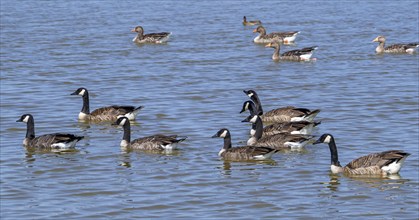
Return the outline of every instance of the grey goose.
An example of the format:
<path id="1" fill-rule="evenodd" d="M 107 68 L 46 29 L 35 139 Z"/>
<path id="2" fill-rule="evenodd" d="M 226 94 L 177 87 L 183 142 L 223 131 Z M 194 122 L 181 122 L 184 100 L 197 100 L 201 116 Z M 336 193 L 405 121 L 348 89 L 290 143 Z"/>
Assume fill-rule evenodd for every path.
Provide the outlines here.
<path id="1" fill-rule="evenodd" d="M 244 15 L 242 24 L 245 26 L 261 25 L 263 23 L 259 20 L 257 20 L 247 21 L 246 15 L 245 17 Z"/>
<path id="2" fill-rule="evenodd" d="M 399 150 L 391 150 L 377 153 L 373 153 L 356 159 L 347 164 L 346 166 L 342 167 L 339 161 L 337 149 L 334 138 L 331 134 L 324 134 L 313 144 L 328 143 L 331 155 L 331 172 L 335 174 L 342 173 L 352 175 L 380 175 L 397 174 L 400 170 L 405 160 L 410 154 Z"/>
<path id="3" fill-rule="evenodd" d="M 170 32 L 166 32 L 154 33 L 144 34 L 144 30 L 143 27 L 139 26 L 138 26 L 131 30 L 131 32 L 136 32 L 137 34 L 135 38 L 134 37 L 133 42 L 138 43 L 155 43 L 160 44 L 158 43 L 163 43 L 167 42 L 171 34 Z"/>
<path id="4" fill-rule="evenodd" d="M 316 60 L 316 58 L 311 58 L 314 52 L 317 48 L 317 46 L 307 47 L 300 49 L 293 50 L 285 52 L 281 54 L 280 51 L 280 43 L 276 42 L 272 42 L 268 44 L 264 47 L 270 48 L 274 48 L 275 49 L 273 55 L 272 54 L 272 59 L 276 61 L 280 60 L 297 61 L 309 61 Z"/>
<path id="5" fill-rule="evenodd" d="M 277 152 L 276 150 L 268 147 L 245 146 L 236 147 L 232 147 L 230 131 L 225 128 L 221 129 L 214 135 L 211 137 L 214 138 L 219 137 L 224 139 L 224 143 L 223 148 L 219 151 L 218 155 L 222 158 L 229 160 L 234 160 L 238 161 L 243 160 L 263 160 L 270 159 L 275 152 Z"/>
<path id="6" fill-rule="evenodd" d="M 410 54 L 415 52 L 417 47 L 419 47 L 419 43 L 411 43 L 399 44 L 395 44 L 385 47 L 385 43 L 386 39 L 384 36 L 377 36 L 373 41 L 373 42 L 377 42 L 380 44 L 375 48 L 376 53 L 410 53 Z"/>
<path id="7" fill-rule="evenodd" d="M 82 121 L 91 121 L 95 122 L 108 121 L 115 121 L 119 117 L 124 116 L 131 120 L 135 120 L 135 119 L 139 112 L 143 107 L 143 106 L 136 107 L 132 106 L 123 106 L 115 105 L 104 107 L 99 108 L 91 112 L 90 113 L 89 93 L 86 88 L 81 87 L 74 92 L 70 95 L 77 95 L 82 96 L 83 100 L 83 105 L 81 110 L 77 118 Z"/>
<path id="8" fill-rule="evenodd" d="M 35 148 L 47 150 L 56 150 L 65 149 L 63 150 L 75 148 L 76 143 L 85 138 L 82 136 L 77 136 L 73 134 L 63 133 L 54 133 L 41 135 L 36 137 L 35 132 L 34 117 L 30 114 L 24 114 L 15 122 L 23 122 L 27 124 L 27 130 L 25 138 L 23 142 L 23 145 L 30 148 Z"/>
<path id="9" fill-rule="evenodd" d="M 267 34 L 266 29 L 262 26 L 258 26 L 257 28 L 253 30 L 253 33 L 259 33 L 259 35 L 252 40 L 256 43 L 266 43 L 277 42 L 279 41 L 286 44 L 292 43 L 295 41 L 296 37 L 300 32 L 299 31 L 285 32 L 275 32 Z"/>
<path id="10" fill-rule="evenodd" d="M 129 119 L 126 117 L 119 117 L 113 125 L 118 125 L 123 127 L 123 138 L 121 142 L 120 141 L 120 146 L 125 149 L 140 150 L 145 150 L 152 151 L 156 150 L 160 151 L 165 150 L 173 150 L 177 148 L 178 143 L 184 141 L 188 137 L 178 137 L 177 135 L 173 135 L 167 136 L 168 135 L 157 134 L 149 136 L 136 139 L 131 141 L 131 128 Z"/>

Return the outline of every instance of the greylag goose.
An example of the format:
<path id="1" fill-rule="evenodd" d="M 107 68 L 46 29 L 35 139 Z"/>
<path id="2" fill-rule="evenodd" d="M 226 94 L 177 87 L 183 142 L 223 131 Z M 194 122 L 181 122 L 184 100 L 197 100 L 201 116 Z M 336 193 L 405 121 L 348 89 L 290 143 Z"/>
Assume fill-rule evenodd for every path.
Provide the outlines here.
<path id="1" fill-rule="evenodd" d="M 384 36 L 378 36 L 372 41 L 374 42 L 378 42 L 379 44 L 376 48 L 376 52 L 379 53 L 410 53 L 410 54 L 415 52 L 417 47 L 419 47 L 419 43 L 415 43 L 399 44 L 395 44 L 385 47 L 385 43 L 386 39 Z"/>
<path id="2" fill-rule="evenodd" d="M 167 42 L 171 34 L 170 32 L 166 32 L 154 33 L 144 34 L 144 30 L 143 27 L 139 26 L 138 26 L 131 30 L 131 32 L 136 32 L 137 34 L 137 35 L 133 40 L 133 42 L 138 43 L 163 43 Z"/>
<path id="3" fill-rule="evenodd" d="M 267 34 L 266 29 L 262 26 L 258 26 L 257 28 L 253 30 L 253 33 L 259 33 L 259 35 L 252 40 L 256 43 L 266 43 L 277 42 L 279 41 L 286 44 L 294 42 L 296 37 L 300 32 L 299 31 L 285 32 L 275 32 Z"/>
<path id="4" fill-rule="evenodd" d="M 280 53 L 280 44 L 278 42 L 274 42 L 267 44 L 265 47 L 275 48 L 273 55 L 272 54 L 272 59 L 276 61 L 280 60 L 297 61 L 305 61 L 316 60 L 316 58 L 311 58 L 313 54 L 314 50 L 316 50 L 318 46 L 307 47 L 305 48 L 288 51 L 281 54 Z"/>

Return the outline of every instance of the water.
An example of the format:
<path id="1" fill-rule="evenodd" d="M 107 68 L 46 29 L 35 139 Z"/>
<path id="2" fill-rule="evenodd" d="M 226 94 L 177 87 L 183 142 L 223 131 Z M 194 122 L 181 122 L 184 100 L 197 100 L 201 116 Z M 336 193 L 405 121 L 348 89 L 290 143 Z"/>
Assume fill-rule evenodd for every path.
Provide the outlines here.
<path id="1" fill-rule="evenodd" d="M 195 2 L 115 1 L 25 1 L 18 4 L 14 1 L 1 1 L 1 170 L 1 219 L 123 219 L 140 217 L 183 218 L 298 218 L 417 219 L 419 208 L 419 157 L 419 106 L 418 55 L 374 55 L 376 44 L 371 42 L 377 35 L 385 35 L 390 43 L 419 41 L 418 19 L 419 3 L 415 1 L 372 2 L 350 1 L 338 3 L 325 1 L 282 2 L 222 1 Z M 329 171 L 330 156 L 327 145 L 308 146 L 303 152 L 285 152 L 275 155 L 272 161 L 256 163 L 223 161 L 216 156 L 222 145 L 222 140 L 209 138 L 224 126 L 231 130 L 234 146 L 247 140 L 249 126 L 240 122 L 247 116 L 239 113 L 242 103 L 247 99 L 242 89 L 253 89 L 258 92 L 265 110 L 288 105 L 322 110 L 318 117 L 323 122 L 313 134 L 331 133 L 335 136 L 342 164 L 365 154 L 398 148 L 411 153 L 397 179 L 357 178 L 331 175 Z M 185 135 L 189 137 L 180 150 L 170 154 L 149 154 L 142 152 L 124 152 L 119 147 L 123 129 L 104 124 L 83 124 L 76 120 L 82 105 L 82 99 L 69 95 L 82 85 L 90 90 L 91 109 L 114 104 L 145 105 L 132 128 L 132 138 L 159 133 Z M 317 61 L 308 63 L 274 62 L 270 59 L 273 49 L 253 44 L 252 27 L 243 27 L 240 22 L 244 14 L 250 19 L 261 19 L 268 32 L 301 30 L 294 46 L 284 46 L 282 51 L 316 45 L 320 47 L 315 54 Z M 77 152 L 68 153 L 28 152 L 22 146 L 26 125 L 14 122 L 25 112 L 35 116 L 36 133 L 69 132 L 86 136 L 79 144 Z M 168 31 L 173 33 L 168 44 L 138 46 L 131 41 L 135 35 L 129 31 L 137 25 L 142 25 L 146 33 Z"/>

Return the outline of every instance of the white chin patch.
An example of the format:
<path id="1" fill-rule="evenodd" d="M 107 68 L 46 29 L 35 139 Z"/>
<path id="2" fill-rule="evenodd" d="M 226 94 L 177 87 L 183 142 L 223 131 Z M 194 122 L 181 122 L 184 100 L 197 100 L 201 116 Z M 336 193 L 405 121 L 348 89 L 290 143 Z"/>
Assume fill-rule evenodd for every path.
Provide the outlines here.
<path id="1" fill-rule="evenodd" d="M 121 125 L 121 126 L 125 124 L 127 120 L 125 117 L 124 120 L 123 118 L 119 124 Z"/>
<path id="2" fill-rule="evenodd" d="M 221 138 L 225 138 L 227 134 L 227 130 L 224 130 L 222 134 L 220 136 Z"/>
<path id="3" fill-rule="evenodd" d="M 79 94 L 80 96 L 84 96 L 84 95 L 86 91 L 85 89 L 82 89 Z"/>
<path id="4" fill-rule="evenodd" d="M 331 139 L 331 137 L 332 136 L 328 135 L 323 142 L 326 143 L 330 143 Z"/>
<path id="5" fill-rule="evenodd" d="M 26 116 L 23 121 L 23 122 L 28 123 L 28 119 L 29 121 L 30 116 Z"/>
<path id="6" fill-rule="evenodd" d="M 258 116 L 256 114 L 255 117 L 254 115 L 250 121 L 251 123 L 255 123 L 257 119 Z"/>
<path id="7" fill-rule="evenodd" d="M 250 93 L 249 92 L 248 97 L 252 97 L 254 94 L 255 93 Z"/>

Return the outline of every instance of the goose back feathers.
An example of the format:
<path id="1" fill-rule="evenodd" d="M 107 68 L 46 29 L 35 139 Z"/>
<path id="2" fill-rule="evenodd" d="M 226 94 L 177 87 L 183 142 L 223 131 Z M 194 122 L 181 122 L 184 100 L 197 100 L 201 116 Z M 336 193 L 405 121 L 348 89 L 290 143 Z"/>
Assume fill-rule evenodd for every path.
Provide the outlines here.
<path id="1" fill-rule="evenodd" d="M 143 27 L 139 26 L 138 26 L 131 30 L 131 32 L 136 32 L 137 34 L 135 38 L 134 37 L 133 42 L 138 43 L 155 43 L 160 44 L 158 43 L 163 43 L 167 42 L 171 34 L 170 32 L 166 32 L 154 33 L 144 34 L 144 30 Z"/>
<path id="2" fill-rule="evenodd" d="M 317 46 L 307 47 L 305 48 L 288 51 L 281 54 L 280 53 L 280 44 L 277 42 L 268 43 L 265 47 L 275 48 L 273 55 L 272 54 L 272 59 L 277 61 L 278 60 L 299 61 L 306 61 L 315 60 L 315 58 L 311 58 L 314 52 L 317 48 Z"/>

